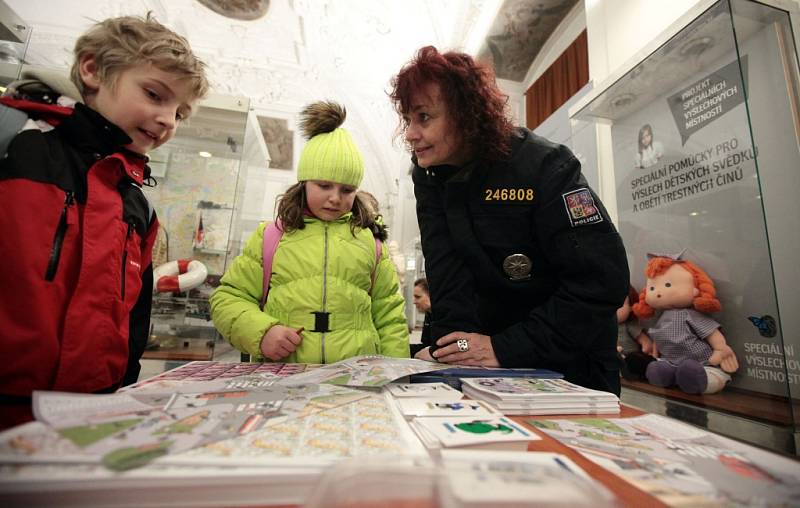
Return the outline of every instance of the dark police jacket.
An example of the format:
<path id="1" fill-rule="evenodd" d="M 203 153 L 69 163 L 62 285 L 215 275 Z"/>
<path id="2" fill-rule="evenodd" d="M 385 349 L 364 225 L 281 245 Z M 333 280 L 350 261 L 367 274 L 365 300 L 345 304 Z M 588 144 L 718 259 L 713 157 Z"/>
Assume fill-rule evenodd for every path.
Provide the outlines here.
<path id="1" fill-rule="evenodd" d="M 431 333 L 431 313 L 427 312 L 425 315 L 421 335 L 421 342 L 418 344 L 410 344 L 410 354 L 412 358 L 420 351 L 433 344 Z"/>
<path id="2" fill-rule="evenodd" d="M 622 241 L 603 206 L 582 175 L 579 162 L 567 148 L 549 142 L 520 127 L 514 131 L 511 159 L 496 162 L 476 161 L 462 168 L 441 166 L 424 169 L 415 165 L 413 176 L 423 251 L 432 304 L 432 338 L 436 339 L 453 331 L 474 332 L 489 335 L 500 366 L 546 368 L 562 372 L 567 380 L 591 388 L 619 393 L 619 364 L 616 353 L 616 309 L 621 306 L 628 291 L 629 271 Z"/>

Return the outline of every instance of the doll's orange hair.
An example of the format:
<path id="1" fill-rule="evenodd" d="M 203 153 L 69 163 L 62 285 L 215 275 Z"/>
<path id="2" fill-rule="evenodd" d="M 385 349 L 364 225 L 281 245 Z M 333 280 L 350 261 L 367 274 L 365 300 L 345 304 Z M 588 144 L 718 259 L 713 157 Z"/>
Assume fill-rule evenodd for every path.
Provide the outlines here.
<path id="1" fill-rule="evenodd" d="M 716 297 L 716 290 L 713 282 L 707 273 L 691 262 L 681 260 L 677 261 L 667 257 L 655 257 L 650 259 L 645 270 L 646 278 L 651 279 L 665 272 L 673 265 L 677 264 L 692 274 L 695 288 L 699 289 L 699 294 L 693 301 L 693 306 L 695 310 L 706 313 L 721 311 L 721 303 Z M 654 315 L 654 309 L 646 303 L 647 286 L 641 292 L 638 303 L 633 306 L 633 311 L 638 318 L 646 319 Z"/>

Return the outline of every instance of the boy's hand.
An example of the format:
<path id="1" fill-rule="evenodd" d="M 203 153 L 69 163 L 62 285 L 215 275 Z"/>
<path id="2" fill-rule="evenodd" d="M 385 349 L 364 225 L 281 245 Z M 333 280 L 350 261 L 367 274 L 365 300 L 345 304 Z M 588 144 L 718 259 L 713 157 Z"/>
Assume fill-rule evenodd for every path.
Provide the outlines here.
<path id="1" fill-rule="evenodd" d="M 304 328 L 295 329 L 281 325 L 274 325 L 263 336 L 260 346 L 261 351 L 264 356 L 270 360 L 277 361 L 285 358 L 295 351 L 297 347 L 301 342 L 302 338 L 300 334 Z"/>
<path id="2" fill-rule="evenodd" d="M 656 344 L 646 333 L 642 332 L 635 340 L 640 344 L 642 352 L 651 356 L 657 359 L 659 355 Z"/>
<path id="3" fill-rule="evenodd" d="M 714 350 L 708 361 L 709 365 L 717 365 L 724 371 L 728 373 L 732 373 L 737 371 L 739 366 L 738 361 L 732 348 L 726 344 L 715 350 Z"/>

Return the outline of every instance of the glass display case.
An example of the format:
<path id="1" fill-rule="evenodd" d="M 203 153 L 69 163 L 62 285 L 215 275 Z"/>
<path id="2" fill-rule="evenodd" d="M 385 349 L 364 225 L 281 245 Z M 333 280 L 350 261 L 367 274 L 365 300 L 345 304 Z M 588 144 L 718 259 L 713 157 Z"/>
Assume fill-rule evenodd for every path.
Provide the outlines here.
<path id="1" fill-rule="evenodd" d="M 633 287 L 641 292 L 648 253 L 683 255 L 707 271 L 714 281 L 723 310 L 713 315 L 738 358 L 739 368 L 722 394 L 683 398 L 684 415 L 690 415 L 692 406 L 714 409 L 754 425 L 742 434 L 730 421 L 716 431 L 751 440 L 772 432 L 774 440 L 756 443 L 796 453 L 800 387 L 800 273 L 795 264 L 800 247 L 795 207 L 800 190 L 800 103 L 797 50 L 797 5 L 779 0 L 766 3 L 743 0 L 723 0 L 703 4 L 708 8 L 620 77 L 602 86 L 572 110 L 572 119 L 577 129 L 588 123 L 610 130 L 619 228 L 626 245 Z M 700 424 L 712 425 L 705 415 Z M 675 394 L 663 391 L 659 393 L 667 398 Z"/>
<path id="2" fill-rule="evenodd" d="M 197 260 L 206 267 L 208 274 L 203 284 L 180 293 L 158 292 L 154 294 L 150 336 L 145 359 L 192 360 L 210 360 L 220 339 L 211 321 L 208 300 L 230 261 L 241 251 L 241 221 L 243 197 L 249 170 L 266 170 L 268 159 L 260 130 L 250 120 L 249 102 L 246 98 L 215 95 L 203 101 L 197 111 L 181 125 L 171 141 L 150 154 L 151 173 L 157 184 L 144 190 L 156 210 L 161 227 L 153 252 L 154 268 L 175 260 Z M 263 149 L 254 151 L 253 145 Z"/>
<path id="3" fill-rule="evenodd" d="M 22 66 L 24 62 L 32 30 L 6 3 L 0 0 L 0 86 L 5 86 L 19 77 Z"/>

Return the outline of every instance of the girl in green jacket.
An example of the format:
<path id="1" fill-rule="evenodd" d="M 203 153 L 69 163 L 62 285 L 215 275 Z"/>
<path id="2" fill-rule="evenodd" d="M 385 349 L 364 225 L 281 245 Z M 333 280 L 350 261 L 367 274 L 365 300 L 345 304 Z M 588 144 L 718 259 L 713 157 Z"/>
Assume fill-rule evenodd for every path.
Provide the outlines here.
<path id="1" fill-rule="evenodd" d="M 308 140 L 298 163 L 298 183 L 288 189 L 279 201 L 277 214 L 283 233 L 273 257 L 268 297 L 262 311 L 260 304 L 263 293 L 263 240 L 266 224 L 262 224 L 249 239 L 242 254 L 234 259 L 211 298 L 211 314 L 217 329 L 236 348 L 257 360 L 306 363 L 331 363 L 359 355 L 380 355 L 407 358 L 409 354 L 408 330 L 396 272 L 385 248 L 377 257 L 378 240 L 386 240 L 386 231 L 377 214 L 356 194 L 364 173 L 363 160 L 349 133 L 341 127 L 346 115 L 345 109 L 336 103 L 320 102 L 309 105 L 302 111 L 300 126 Z"/>

